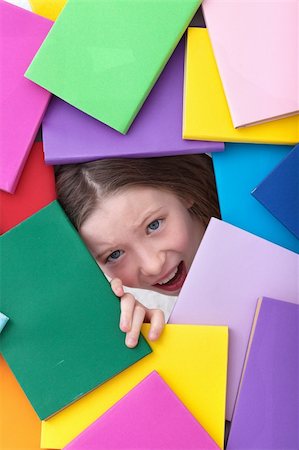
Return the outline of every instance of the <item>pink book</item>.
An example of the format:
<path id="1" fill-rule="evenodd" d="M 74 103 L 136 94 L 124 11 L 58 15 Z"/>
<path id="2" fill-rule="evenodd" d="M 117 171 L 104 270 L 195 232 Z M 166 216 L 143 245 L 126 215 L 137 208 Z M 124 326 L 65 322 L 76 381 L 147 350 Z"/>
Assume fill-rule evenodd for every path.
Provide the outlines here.
<path id="1" fill-rule="evenodd" d="M 234 0 L 204 0 L 202 7 L 208 31 L 231 114 L 232 120 L 235 128 L 256 124 L 292 115 L 299 113 L 298 49 L 299 41 L 298 25 L 299 21 L 299 9 L 297 0 L 280 1 L 274 0 Z"/>
<path id="2" fill-rule="evenodd" d="M 24 77 L 24 73 L 49 31 L 52 25 L 51 21 L 4 1 L 0 0 L 0 120 L 1 127 L 0 140 L 0 189 L 14 194 L 18 181 L 49 101 L 51 94 L 39 86 Z"/>
<path id="3" fill-rule="evenodd" d="M 257 299 L 261 296 L 279 298 L 299 304 L 298 280 L 299 256 L 295 253 L 218 219 L 212 218 L 197 252 L 170 319 L 170 323 L 213 325 L 227 325 L 229 330 L 228 382 L 227 391 L 226 419 L 231 420 L 241 375 Z"/>
<path id="4" fill-rule="evenodd" d="M 125 396 L 63 449 L 68 450 L 130 450 L 134 449 L 143 450 L 188 450 L 192 449 L 203 450 L 220 450 L 217 445 L 156 371 L 153 371 Z"/>

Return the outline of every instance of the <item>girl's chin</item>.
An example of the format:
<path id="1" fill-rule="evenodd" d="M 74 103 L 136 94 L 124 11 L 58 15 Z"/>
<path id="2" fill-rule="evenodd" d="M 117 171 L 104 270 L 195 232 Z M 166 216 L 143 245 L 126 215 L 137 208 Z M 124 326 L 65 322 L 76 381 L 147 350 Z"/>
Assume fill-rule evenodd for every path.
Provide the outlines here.
<path id="1" fill-rule="evenodd" d="M 153 286 L 149 289 L 160 294 L 166 295 L 169 296 L 174 296 L 174 297 L 179 295 L 181 289 L 179 289 L 176 291 L 166 291 L 162 289 L 160 289 L 154 286 Z"/>

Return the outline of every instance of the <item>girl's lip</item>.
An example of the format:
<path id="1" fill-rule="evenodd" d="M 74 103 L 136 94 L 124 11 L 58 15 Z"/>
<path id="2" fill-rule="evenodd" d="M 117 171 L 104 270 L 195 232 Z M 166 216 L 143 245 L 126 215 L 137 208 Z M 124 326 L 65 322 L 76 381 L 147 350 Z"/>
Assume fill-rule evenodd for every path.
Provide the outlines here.
<path id="1" fill-rule="evenodd" d="M 173 278 L 168 282 L 164 284 L 161 284 L 157 283 L 153 285 L 161 290 L 163 290 L 169 292 L 173 292 L 181 289 L 186 278 L 187 274 L 187 270 L 184 261 L 181 261 L 178 266 L 178 268 L 177 272 Z"/>

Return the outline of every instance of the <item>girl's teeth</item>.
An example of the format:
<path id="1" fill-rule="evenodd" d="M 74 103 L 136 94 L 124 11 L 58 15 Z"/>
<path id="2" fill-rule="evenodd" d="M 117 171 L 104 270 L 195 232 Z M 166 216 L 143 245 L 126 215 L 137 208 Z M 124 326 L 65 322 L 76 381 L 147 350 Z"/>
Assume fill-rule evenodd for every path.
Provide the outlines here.
<path id="1" fill-rule="evenodd" d="M 166 278 L 157 284 L 162 285 L 168 283 L 170 280 L 174 278 L 177 273 L 178 269 L 178 266 L 170 275 L 168 278 Z"/>

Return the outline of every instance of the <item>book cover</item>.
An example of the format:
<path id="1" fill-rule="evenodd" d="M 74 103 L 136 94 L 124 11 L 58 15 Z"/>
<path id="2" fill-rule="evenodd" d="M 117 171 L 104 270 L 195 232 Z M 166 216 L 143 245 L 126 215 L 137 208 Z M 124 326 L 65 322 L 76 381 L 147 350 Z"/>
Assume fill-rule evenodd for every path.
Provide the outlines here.
<path id="1" fill-rule="evenodd" d="M 235 129 L 232 122 L 229 109 L 216 63 L 207 29 L 190 27 L 187 34 L 187 39 L 185 73 L 185 87 L 183 121 L 183 138 L 188 139 L 211 140 L 215 141 L 270 144 L 296 145 L 299 140 L 299 115 L 244 128 Z"/>
<path id="2" fill-rule="evenodd" d="M 9 0 L 8 3 L 12 4 L 27 10 L 30 11 L 32 11 L 32 9 L 30 5 L 29 0 Z M 6 1 L 8 0 L 4 0 Z"/>
<path id="3" fill-rule="evenodd" d="M 228 378 L 226 416 L 227 420 L 231 420 L 246 351 L 248 339 L 256 302 L 261 293 L 270 297 L 282 298 L 289 302 L 299 303 L 298 282 L 298 255 L 288 250 L 218 219 L 212 218 L 197 252 L 170 319 L 170 323 L 175 323 L 217 325 L 228 325 L 230 332 L 230 339 L 228 363 Z"/>
<path id="4" fill-rule="evenodd" d="M 261 123 L 299 113 L 299 94 L 297 61 L 298 57 L 298 3 L 294 1 L 285 1 L 267 0 L 262 2 L 249 0 L 236 1 L 226 0 L 205 0 L 203 4 L 203 12 L 207 28 L 211 41 L 217 65 L 223 85 L 233 123 L 235 128 Z"/>
<path id="5" fill-rule="evenodd" d="M 282 161 L 269 173 L 252 192 L 253 197 L 257 200 L 276 218 L 295 235 L 297 243 L 299 238 L 299 145 L 296 145 L 292 151 L 288 153 Z"/>
<path id="6" fill-rule="evenodd" d="M 43 121 L 43 138 L 46 163 L 52 164 L 78 163 L 108 157 L 143 157 L 162 156 L 219 151 L 224 149 L 223 143 L 215 142 L 188 141 L 182 139 L 183 76 L 184 68 L 184 40 L 182 39 L 152 90 L 127 134 L 124 136 L 109 127 L 58 98 L 53 98 Z"/>
<path id="7" fill-rule="evenodd" d="M 4 359 L 0 354 L 0 374 L 1 380 L 0 387 L 1 409 L 0 420 L 1 438 L 0 436 L 1 448 L 4 450 L 22 450 L 26 449 L 35 450 L 40 450 L 40 445 L 41 423 L 30 403 L 27 398 Z"/>
<path id="8" fill-rule="evenodd" d="M 163 0 L 156 2 L 133 0 L 104 0 L 79 2 L 75 0 L 69 0 L 65 6 L 56 21 L 50 33 L 26 72 L 25 76 L 74 106 L 122 133 L 126 133 L 187 27 L 200 4 L 202 0 Z"/>
<path id="9" fill-rule="evenodd" d="M 142 337 L 137 347 L 133 350 L 125 346 L 124 337 L 118 326 L 119 318 L 119 301 L 112 291 L 109 283 L 86 248 L 78 234 L 65 215 L 58 202 L 54 201 L 31 217 L 1 236 L 1 257 L 4 262 L 1 269 L 1 310 L 10 319 L 0 336 L 0 350 L 28 398 L 40 419 L 47 418 L 92 390 L 151 352 L 150 348 Z"/>
<path id="10" fill-rule="evenodd" d="M 1 63 L 0 94 L 0 120 L 1 124 L 0 145 L 0 189 L 10 193 L 14 193 L 23 168 L 49 101 L 51 94 L 39 86 L 24 78 L 23 74 L 51 28 L 52 22 L 24 9 L 1 0 L 0 5 L 0 59 Z"/>
<path id="11" fill-rule="evenodd" d="M 219 447 L 223 449 L 224 433 L 227 359 L 228 343 L 228 327 L 222 326 L 166 325 L 162 335 L 157 341 L 150 343 L 153 351 L 148 357 L 144 358 L 83 398 L 42 423 L 41 447 L 62 449 L 100 416 L 101 416 L 152 371 L 156 370 L 169 386 L 176 394 L 195 418 L 209 434 Z M 143 324 L 142 333 L 147 336 L 149 329 L 149 324 Z"/>
<path id="12" fill-rule="evenodd" d="M 299 448 L 299 370 L 298 366 L 299 344 L 299 305 L 264 297 L 258 301 L 250 337 L 243 372 L 227 445 L 227 450 L 259 450 L 264 449 L 283 450 L 295 450 Z"/>
<path id="13" fill-rule="evenodd" d="M 9 319 L 6 315 L 1 312 L 0 313 L 0 334 L 7 323 Z"/>
<path id="14" fill-rule="evenodd" d="M 156 371 L 153 371 L 103 415 L 64 448 L 66 450 L 116 450 L 130 450 L 134 448 L 141 450 L 171 450 L 195 448 L 199 450 L 220 449 L 208 434 Z M 117 433 L 115 428 L 117 423 Z"/>
<path id="15" fill-rule="evenodd" d="M 43 0 L 28 0 L 32 9 L 32 11 L 51 20 L 55 21 L 59 15 L 66 3 L 66 0 L 51 0 L 47 1 Z"/>
<path id="16" fill-rule="evenodd" d="M 260 145 L 256 144 L 226 143 L 225 150 L 219 156 L 212 154 L 214 168 L 221 214 L 223 220 L 290 250 L 299 253 L 299 242 L 291 232 L 284 226 L 266 209 L 251 195 L 252 189 L 279 163 L 290 153 L 292 147 L 288 146 Z M 293 207 L 294 211 L 296 202 L 294 192 L 293 194 L 294 203 Z M 299 179 L 299 160 L 297 164 L 298 170 L 298 174 L 297 179 Z M 299 206 L 299 194 L 296 201 Z"/>
<path id="17" fill-rule="evenodd" d="M 45 165 L 43 153 L 43 144 L 37 141 L 32 147 L 22 173 L 15 193 L 12 195 L 0 190 L 0 234 L 4 233 L 32 215 L 51 202 L 56 199 L 54 172 L 52 167 Z"/>

